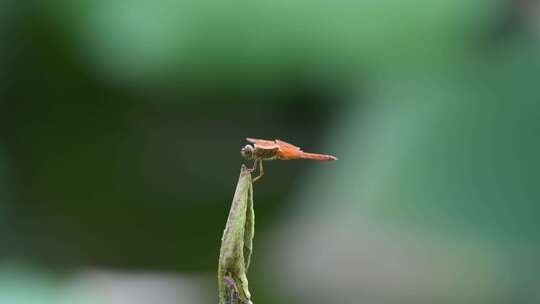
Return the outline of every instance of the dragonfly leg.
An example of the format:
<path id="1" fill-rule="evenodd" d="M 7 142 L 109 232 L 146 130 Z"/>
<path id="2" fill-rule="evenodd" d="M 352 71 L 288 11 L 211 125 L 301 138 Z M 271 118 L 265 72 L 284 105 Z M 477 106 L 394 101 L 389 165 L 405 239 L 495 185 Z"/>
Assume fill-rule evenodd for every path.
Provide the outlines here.
<path id="1" fill-rule="evenodd" d="M 251 167 L 249 170 L 251 173 L 255 171 L 257 167 L 257 162 L 258 164 L 259 159 L 255 159 L 252 169 Z"/>
<path id="2" fill-rule="evenodd" d="M 259 179 L 264 175 L 263 162 L 261 159 L 259 162 L 259 175 L 253 179 L 252 183 L 253 183 Z"/>

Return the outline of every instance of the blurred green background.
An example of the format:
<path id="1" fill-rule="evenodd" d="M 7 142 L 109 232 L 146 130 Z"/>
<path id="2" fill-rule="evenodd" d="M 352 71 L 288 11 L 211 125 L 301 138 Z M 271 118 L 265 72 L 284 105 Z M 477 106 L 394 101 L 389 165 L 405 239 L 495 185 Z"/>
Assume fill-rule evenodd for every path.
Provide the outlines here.
<path id="1" fill-rule="evenodd" d="M 326 1 L 186 1 L 158 0 L 28 1 L 0 0 L 0 303 L 217 303 L 216 271 L 220 241 L 242 160 L 239 153 L 246 137 L 279 138 L 302 146 L 307 151 L 337 154 L 339 162 L 272 162 L 265 165 L 266 176 L 255 185 L 256 236 L 250 282 L 254 303 L 540 303 L 540 168 L 538 158 L 540 154 L 540 5 L 535 1 L 402 0 Z"/>

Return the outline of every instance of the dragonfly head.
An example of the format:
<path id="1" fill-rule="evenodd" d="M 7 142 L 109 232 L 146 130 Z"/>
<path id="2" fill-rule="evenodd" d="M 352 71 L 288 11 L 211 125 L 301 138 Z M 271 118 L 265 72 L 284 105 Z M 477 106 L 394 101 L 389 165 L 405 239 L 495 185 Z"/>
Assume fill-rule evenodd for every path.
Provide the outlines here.
<path id="1" fill-rule="evenodd" d="M 253 146 L 248 144 L 249 145 L 244 146 L 241 150 L 241 154 L 245 159 L 249 160 L 254 158 L 254 150 Z"/>

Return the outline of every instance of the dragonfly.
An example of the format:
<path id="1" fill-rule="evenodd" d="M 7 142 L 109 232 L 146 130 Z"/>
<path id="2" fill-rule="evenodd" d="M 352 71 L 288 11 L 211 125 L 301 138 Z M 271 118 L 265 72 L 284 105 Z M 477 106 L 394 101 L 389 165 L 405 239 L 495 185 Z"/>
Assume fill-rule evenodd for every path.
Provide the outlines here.
<path id="1" fill-rule="evenodd" d="M 304 159 L 322 160 L 326 161 L 337 160 L 337 157 L 330 155 L 305 152 L 295 145 L 289 143 L 278 139 L 270 140 L 250 138 L 246 138 L 247 141 L 251 143 L 244 146 L 241 150 L 241 155 L 247 160 L 254 160 L 253 167 L 249 170 L 252 172 L 256 170 L 258 163 L 259 165 L 259 175 L 252 180 L 254 182 L 261 178 L 264 174 L 263 161 L 268 160 L 280 159 L 281 160 Z"/>

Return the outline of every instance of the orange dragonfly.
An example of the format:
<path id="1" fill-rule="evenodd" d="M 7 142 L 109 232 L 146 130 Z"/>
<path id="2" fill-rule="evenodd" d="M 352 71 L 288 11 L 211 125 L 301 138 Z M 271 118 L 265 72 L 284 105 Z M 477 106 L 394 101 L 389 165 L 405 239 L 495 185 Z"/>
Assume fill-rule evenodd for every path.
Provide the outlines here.
<path id="1" fill-rule="evenodd" d="M 248 144 L 241 149 L 241 155 L 248 160 L 254 159 L 255 161 L 253 167 L 251 169 L 252 173 L 256 168 L 258 162 L 259 164 L 259 175 L 253 179 L 253 183 L 264 175 L 263 164 L 263 160 L 272 160 L 276 159 L 285 160 L 299 159 L 330 160 L 337 160 L 337 157 L 330 155 L 303 152 L 299 147 L 278 139 L 274 140 L 267 140 L 250 138 L 246 138 L 247 141 L 253 144 L 253 145 Z"/>

